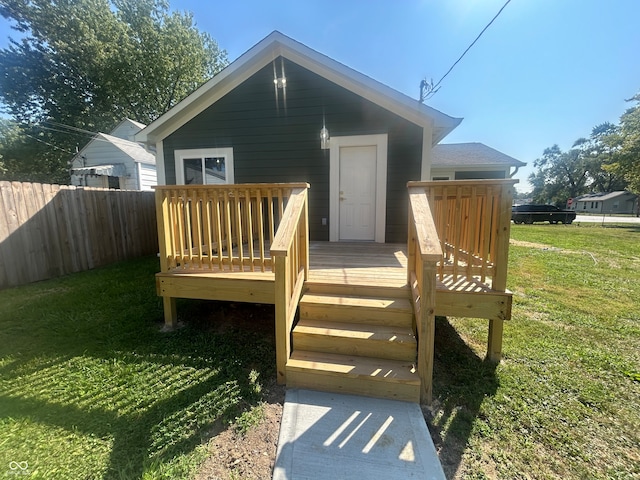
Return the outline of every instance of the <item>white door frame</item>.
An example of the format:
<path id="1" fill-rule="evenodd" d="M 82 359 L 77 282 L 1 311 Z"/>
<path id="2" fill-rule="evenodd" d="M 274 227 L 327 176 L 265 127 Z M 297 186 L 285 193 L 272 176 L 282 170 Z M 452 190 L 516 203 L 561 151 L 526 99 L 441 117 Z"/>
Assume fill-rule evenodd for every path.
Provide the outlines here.
<path id="1" fill-rule="evenodd" d="M 385 243 L 386 209 L 387 153 L 388 138 L 387 134 L 377 134 L 375 135 L 340 136 L 330 138 L 330 213 L 329 236 L 330 241 L 339 241 L 339 219 L 340 151 L 340 147 L 377 146 L 376 165 L 376 201 L 375 206 L 376 210 L 375 243 Z"/>

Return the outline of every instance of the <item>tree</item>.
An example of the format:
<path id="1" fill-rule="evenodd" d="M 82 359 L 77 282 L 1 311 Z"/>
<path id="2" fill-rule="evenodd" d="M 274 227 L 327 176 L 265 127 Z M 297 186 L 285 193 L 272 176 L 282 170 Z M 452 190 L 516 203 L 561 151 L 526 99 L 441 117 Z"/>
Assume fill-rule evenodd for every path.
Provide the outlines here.
<path id="1" fill-rule="evenodd" d="M 590 190 L 596 192 L 611 192 L 624 189 L 627 184 L 622 175 L 615 171 L 605 168 L 614 162 L 615 153 L 619 146 L 617 142 L 619 127 L 608 122 L 606 122 L 593 127 L 590 138 L 581 138 L 575 141 L 573 147 L 578 149 L 588 170 Z"/>
<path id="2" fill-rule="evenodd" d="M 621 116 L 619 128 L 615 134 L 606 138 L 605 142 L 610 145 L 614 152 L 612 162 L 605 167 L 606 170 L 623 177 L 628 183 L 628 188 L 635 193 L 640 193 L 640 92 L 627 101 L 632 101 L 636 104 L 630 108 Z"/>
<path id="3" fill-rule="evenodd" d="M 553 146 L 544 150 L 542 157 L 534 161 L 534 167 L 538 170 L 529 176 L 529 181 L 534 187 L 532 194 L 534 202 L 541 203 L 552 203 L 560 206 L 565 204 L 568 198 L 572 198 L 585 193 L 588 180 L 589 166 L 578 148 L 574 148 L 564 153 L 557 145 Z"/>
<path id="4" fill-rule="evenodd" d="M 160 0 L 0 0 L 0 14 L 14 23 L 14 28 L 26 36 L 20 41 L 12 40 L 8 48 L 0 50 L 0 98 L 15 121 L 20 124 L 21 142 L 12 142 L 14 161 L 9 163 L 5 175 L 20 180 L 32 180 L 39 167 L 52 173 L 52 179 L 68 181 L 67 162 L 74 151 L 88 141 L 89 137 L 61 126 L 70 126 L 92 132 L 107 131 L 125 117 L 146 123 L 155 119 L 224 67 L 227 63 L 226 54 L 209 35 L 198 30 L 190 13 L 170 12 L 168 2 Z M 16 168 L 22 163 L 33 164 L 28 168 Z M 20 146 L 29 150 L 20 154 Z M 27 153 L 36 157 L 27 159 Z"/>

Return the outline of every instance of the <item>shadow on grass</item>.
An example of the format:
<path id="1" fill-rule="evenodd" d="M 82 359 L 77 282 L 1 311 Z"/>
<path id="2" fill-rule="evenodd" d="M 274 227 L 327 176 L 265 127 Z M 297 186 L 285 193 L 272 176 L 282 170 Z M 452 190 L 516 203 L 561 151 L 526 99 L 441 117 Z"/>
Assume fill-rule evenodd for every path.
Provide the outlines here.
<path id="1" fill-rule="evenodd" d="M 499 385 L 496 375 L 496 363 L 479 358 L 464 341 L 445 317 L 436 317 L 436 328 L 434 368 L 434 396 L 428 420 L 430 432 L 435 445 L 440 452 L 440 459 L 447 478 L 453 477 L 459 467 L 473 429 L 474 423 L 480 415 L 481 406 L 485 398 L 494 395 Z"/>
<path id="2" fill-rule="evenodd" d="M 1 339 L 0 364 L 0 420 L 34 423 L 78 433 L 84 438 L 100 439 L 110 445 L 107 457 L 94 458 L 86 451 L 87 466 L 80 467 L 64 459 L 84 452 L 65 452 L 54 438 L 51 445 L 38 445 L 41 449 L 59 453 L 47 456 L 47 462 L 59 457 L 57 466 L 31 460 L 30 466 L 46 476 L 48 472 L 65 472 L 66 478 L 141 478 L 146 474 L 158 479 L 162 469 L 166 478 L 180 477 L 184 471 L 167 473 L 167 467 L 180 457 L 191 453 L 221 424 L 232 421 L 243 412 L 258 404 L 262 398 L 261 384 L 270 383 L 275 376 L 275 362 L 273 306 L 254 307 L 249 305 L 195 301 L 182 304 L 180 314 L 185 327 L 174 332 L 160 333 L 162 314 L 160 303 L 155 294 L 153 274 L 158 260 L 145 259 L 0 293 L 0 304 L 5 303 L 6 309 L 0 307 Z M 14 430 L 3 444 L 4 455 L 30 455 L 24 449 L 24 439 Z M 0 421 L 0 437 L 5 435 Z"/>

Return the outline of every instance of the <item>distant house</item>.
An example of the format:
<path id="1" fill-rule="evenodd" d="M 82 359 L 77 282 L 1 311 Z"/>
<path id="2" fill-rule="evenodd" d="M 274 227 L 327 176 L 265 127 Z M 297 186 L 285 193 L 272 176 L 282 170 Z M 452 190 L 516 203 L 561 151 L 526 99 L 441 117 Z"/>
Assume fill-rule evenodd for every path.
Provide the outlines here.
<path id="1" fill-rule="evenodd" d="M 598 193 L 583 195 L 574 199 L 569 207 L 577 212 L 590 213 L 615 214 L 634 214 L 638 212 L 638 196 L 628 191 L 618 191 L 609 193 Z"/>
<path id="2" fill-rule="evenodd" d="M 522 167 L 527 164 L 481 143 L 474 142 L 472 143 L 444 144 L 435 145 L 432 150 L 431 180 L 498 179 L 510 178 Z"/>
<path id="3" fill-rule="evenodd" d="M 99 133 L 79 152 L 73 158 L 71 164 L 71 185 L 134 190 L 150 190 L 152 186 L 157 184 L 155 153 L 149 152 L 140 144 L 134 141 L 135 134 L 144 128 L 143 124 L 126 118 L 116 126 L 109 134 Z"/>

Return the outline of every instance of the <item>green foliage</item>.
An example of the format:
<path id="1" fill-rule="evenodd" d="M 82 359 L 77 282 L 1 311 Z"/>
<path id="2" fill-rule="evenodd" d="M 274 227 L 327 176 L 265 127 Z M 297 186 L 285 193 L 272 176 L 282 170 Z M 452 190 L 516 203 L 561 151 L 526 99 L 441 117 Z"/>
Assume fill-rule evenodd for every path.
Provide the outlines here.
<path id="1" fill-rule="evenodd" d="M 226 54 L 209 35 L 198 30 L 190 13 L 171 12 L 168 2 L 161 0 L 81 0 L 59 2 L 51 0 L 1 0 L 0 14 L 14 23 L 14 28 L 26 35 L 21 41 L 12 41 L 8 48 L 0 50 L 0 98 L 15 121 L 24 126 L 21 150 L 14 145 L 13 154 L 17 161 L 31 163 L 58 171 L 60 177 L 67 178 L 66 163 L 77 146 L 81 147 L 89 139 L 61 132 L 53 123 L 69 125 L 91 131 L 108 131 L 125 117 L 148 123 L 166 111 L 226 65 Z M 34 170 L 27 167 L 7 170 L 15 179 L 30 180 L 24 173 Z M 30 146 L 35 142 L 40 142 L 39 147 Z"/>
<path id="2" fill-rule="evenodd" d="M 627 101 L 635 102 L 635 105 L 630 108 L 621 116 L 619 129 L 615 135 L 610 136 L 607 140 L 612 147 L 616 148 L 612 163 L 606 167 L 607 171 L 623 176 L 628 183 L 630 189 L 636 193 L 640 193 L 640 92 Z"/>

